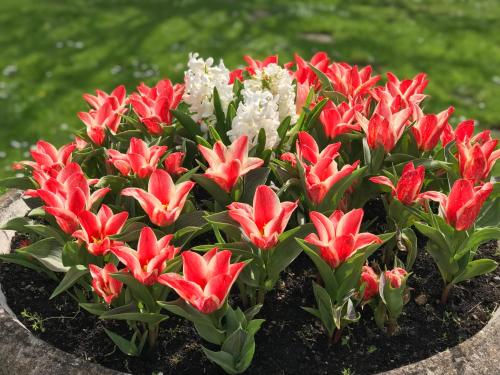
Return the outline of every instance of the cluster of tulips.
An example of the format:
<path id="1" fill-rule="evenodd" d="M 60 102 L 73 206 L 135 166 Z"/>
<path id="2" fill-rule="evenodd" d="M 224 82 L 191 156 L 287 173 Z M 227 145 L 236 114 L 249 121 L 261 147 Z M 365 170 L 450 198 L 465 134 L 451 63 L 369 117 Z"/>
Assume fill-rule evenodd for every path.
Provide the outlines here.
<path id="1" fill-rule="evenodd" d="M 51 298 L 67 291 L 83 308 L 102 319 L 127 321 L 131 334 L 126 338 L 107 329 L 110 339 L 126 354 L 138 357 L 145 347 L 155 347 L 161 322 L 173 313 L 191 321 L 202 339 L 212 345 L 202 348 L 209 359 L 231 374 L 244 372 L 251 363 L 255 348 L 255 335 L 264 322 L 259 311 L 285 270 L 303 251 L 319 271 L 311 286 L 317 305 L 301 307 L 319 319 L 333 342 L 338 341 L 348 325 L 357 323 L 362 309 L 369 308 L 380 328 L 390 335 L 397 331 L 397 320 L 410 297 L 409 278 L 419 250 L 416 231 L 427 238 L 425 250 L 433 257 L 443 279 L 443 304 L 454 285 L 496 269 L 494 260 L 477 258 L 477 249 L 483 242 L 500 238 L 498 186 L 493 177 L 500 152 L 489 131 L 476 133 L 472 119 L 451 127 L 452 106 L 435 115 L 422 110 L 427 82 L 425 73 L 402 81 L 390 72 L 384 85 L 371 69 L 331 61 L 323 51 L 307 61 L 298 56 L 292 62 L 280 65 L 276 55 L 260 61 L 245 56 L 247 65 L 233 71 L 192 54 L 183 85 L 164 80 L 149 88 L 143 83 L 129 96 L 122 85 L 109 94 L 98 89 L 96 95 L 84 94 L 89 110 L 78 114 L 85 127 L 76 133 L 74 141 L 58 149 L 42 140 L 31 150 L 32 160 L 19 162 L 13 167 L 23 175 L 2 180 L 0 184 L 25 190 L 24 198 L 32 209 L 26 217 L 11 220 L 4 228 L 29 234 L 33 243 L 0 258 L 32 268 L 59 282 Z M 365 204 L 377 198 L 385 206 L 385 233 L 370 233 L 372 222 L 363 221 Z"/>

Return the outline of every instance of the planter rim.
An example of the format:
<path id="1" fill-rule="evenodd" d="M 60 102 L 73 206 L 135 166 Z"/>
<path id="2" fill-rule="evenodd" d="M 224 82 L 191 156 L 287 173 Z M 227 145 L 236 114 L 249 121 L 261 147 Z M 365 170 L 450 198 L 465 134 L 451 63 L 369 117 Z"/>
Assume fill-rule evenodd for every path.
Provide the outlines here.
<path id="1" fill-rule="evenodd" d="M 56 375 L 76 374 L 87 375 L 118 375 L 122 373 L 82 359 L 56 348 L 44 341 L 35 337 L 17 318 L 8 306 L 7 302 L 0 285 L 0 350 L 0 375 L 15 374 L 34 374 L 46 373 Z M 468 375 L 500 373 L 500 309 L 497 309 L 485 327 L 472 337 L 454 347 L 417 362 L 379 374 L 380 375 L 415 375 L 419 374 L 440 375 Z M 28 211 L 28 207 L 21 198 L 22 193 L 17 190 L 9 190 L 0 199 L 0 226 L 15 217 L 22 216 Z M 10 252 L 10 242 L 14 234 L 13 231 L 0 230 L 0 254 Z"/>

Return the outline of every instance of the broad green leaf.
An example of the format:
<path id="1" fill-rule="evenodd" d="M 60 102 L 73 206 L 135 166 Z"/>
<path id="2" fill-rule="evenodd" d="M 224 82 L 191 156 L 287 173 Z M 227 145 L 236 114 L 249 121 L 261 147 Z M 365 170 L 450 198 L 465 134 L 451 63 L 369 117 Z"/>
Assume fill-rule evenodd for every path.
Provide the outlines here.
<path id="1" fill-rule="evenodd" d="M 313 282 L 313 289 L 318 308 L 321 318 L 322 322 L 330 337 L 332 336 L 336 326 L 340 330 L 340 324 L 335 324 L 333 314 L 334 307 L 331 299 L 328 293 L 325 289 L 315 282 Z"/>
<path id="2" fill-rule="evenodd" d="M 59 280 L 55 273 L 49 269 L 45 267 L 37 260 L 29 254 L 15 253 L 10 253 L 8 254 L 0 254 L 0 260 L 11 263 L 20 265 L 27 268 L 31 269 L 37 272 L 47 274 L 51 279 L 55 281 L 59 281 Z"/>
<path id="3" fill-rule="evenodd" d="M 131 274 L 128 274 L 121 272 L 109 274 L 111 277 L 126 284 L 130 289 L 132 293 L 136 299 L 143 302 L 146 306 L 149 312 L 153 312 L 157 310 L 157 305 L 147 287 L 135 279 Z"/>
<path id="4" fill-rule="evenodd" d="M 235 360 L 232 355 L 226 352 L 222 351 L 215 352 L 204 347 L 202 347 L 203 351 L 209 360 L 213 362 L 219 366 L 228 374 L 237 374 L 240 372 L 235 369 Z"/>
<path id="5" fill-rule="evenodd" d="M 54 238 L 62 245 L 64 245 L 68 239 L 68 236 L 63 232 L 48 225 L 36 224 L 30 224 L 25 226 L 26 229 L 39 235 L 44 238 L 50 238 L 50 237 Z"/>
<path id="6" fill-rule="evenodd" d="M 107 320 L 121 320 L 134 321 L 146 323 L 151 324 L 158 324 L 165 320 L 169 318 L 164 315 L 156 313 L 149 313 L 143 312 L 145 313 L 136 312 L 122 313 L 112 314 L 113 309 L 100 315 L 100 319 Z"/>
<path id="7" fill-rule="evenodd" d="M 345 192 L 358 178 L 362 178 L 364 175 L 366 170 L 366 166 L 357 169 L 353 171 L 350 175 L 346 176 L 333 185 L 322 201 L 317 208 L 322 212 L 329 211 L 336 209 L 339 203 Z"/>
<path id="8" fill-rule="evenodd" d="M 62 249 L 60 243 L 56 239 L 52 238 L 46 238 L 32 244 L 26 247 L 22 248 L 16 250 L 17 253 L 25 254 L 29 254 L 35 258 L 46 267 L 52 271 L 57 272 L 67 272 L 69 268 L 64 266 L 62 262 Z"/>
<path id="9" fill-rule="evenodd" d="M 51 295 L 49 299 L 52 299 L 57 296 L 71 287 L 82 277 L 88 273 L 88 269 L 86 267 L 78 265 L 70 268 L 54 291 Z"/>
<path id="10" fill-rule="evenodd" d="M 36 188 L 37 184 L 36 183 L 32 178 L 27 176 L 22 176 L 24 177 L 9 177 L 1 179 L 0 180 L 0 187 L 7 188 L 12 188 L 16 189 L 25 190 Z"/>
<path id="11" fill-rule="evenodd" d="M 139 356 L 140 352 L 135 342 L 136 335 L 135 333 L 130 341 L 109 330 L 104 327 L 105 332 L 119 349 L 125 354 L 132 356 Z"/>
<path id="12" fill-rule="evenodd" d="M 267 266 L 268 277 L 275 283 L 279 278 L 280 273 L 294 261 L 302 251 L 302 247 L 296 240 L 296 238 L 302 238 L 312 232 L 313 226 L 312 224 L 306 224 L 287 231 L 280 236 L 280 242 L 273 251 Z"/>
<path id="13" fill-rule="evenodd" d="M 218 185 L 214 181 L 203 175 L 198 174 L 193 174 L 192 179 L 197 183 L 204 189 L 221 205 L 225 207 L 231 203 L 231 199 L 229 195 Z"/>
<path id="14" fill-rule="evenodd" d="M 202 136 L 202 132 L 199 124 L 198 124 L 187 114 L 180 110 L 171 110 L 171 112 L 175 118 L 179 121 L 180 125 L 184 128 L 192 140 L 196 140 L 196 136 Z"/>
<path id="15" fill-rule="evenodd" d="M 103 303 L 79 303 L 79 307 L 80 306 L 84 309 L 92 314 L 99 316 L 109 310 L 107 305 Z"/>
<path id="16" fill-rule="evenodd" d="M 334 295 L 336 290 L 338 289 L 338 284 L 336 280 L 332 269 L 321 257 L 317 252 L 307 245 L 305 241 L 297 239 L 297 241 L 315 265 L 322 279 L 329 294 Z"/>
<path id="17" fill-rule="evenodd" d="M 404 228 L 402 232 L 401 238 L 403 242 L 407 252 L 405 269 L 409 272 L 412 268 L 416 258 L 418 251 L 418 247 L 416 234 L 414 232 L 411 228 Z"/>
<path id="18" fill-rule="evenodd" d="M 243 193 L 241 201 L 249 204 L 253 204 L 254 195 L 256 190 L 259 185 L 265 185 L 271 169 L 266 167 L 256 168 L 256 169 L 252 170 L 245 175 L 243 179 Z"/>
<path id="19" fill-rule="evenodd" d="M 453 285 L 463 281 L 468 280 L 481 275 L 492 272 L 497 268 L 498 264 L 494 260 L 490 259 L 478 259 L 468 263 L 464 271 L 459 275 L 455 277 L 452 281 Z"/>

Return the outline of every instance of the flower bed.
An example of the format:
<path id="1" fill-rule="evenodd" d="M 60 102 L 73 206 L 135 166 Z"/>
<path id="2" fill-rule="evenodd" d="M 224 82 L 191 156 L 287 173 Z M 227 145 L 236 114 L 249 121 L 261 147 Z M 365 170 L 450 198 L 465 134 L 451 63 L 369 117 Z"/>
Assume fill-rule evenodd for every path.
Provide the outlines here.
<path id="1" fill-rule="evenodd" d="M 32 152 L 33 160 L 15 165 L 27 175 L 1 181 L 4 186 L 23 188 L 32 208 L 27 216 L 11 220 L 5 227 L 24 235 L 20 249 L 0 258 L 46 275 L 43 283 L 56 286 L 50 294 L 75 310 L 76 306 L 100 319 L 89 320 L 100 344 L 114 346 L 129 356 L 172 361 L 186 342 L 201 345 L 206 360 L 196 350 L 194 356 L 182 355 L 182 370 L 214 369 L 208 360 L 229 373 L 245 372 L 257 352 L 256 371 L 274 371 L 279 368 L 307 366 L 300 371 L 342 371 L 347 362 L 328 360 L 330 354 L 370 354 L 376 351 L 401 359 L 392 365 L 355 368 L 364 372 L 386 369 L 425 357 L 462 339 L 456 335 L 426 351 L 396 355 L 406 328 L 421 331 L 434 325 L 415 316 L 454 313 L 463 320 L 471 313 L 461 300 L 488 279 L 469 280 L 496 270 L 495 245 L 479 245 L 500 238 L 498 184 L 489 180 L 500 154 L 488 131 L 474 135 L 474 121 L 463 121 L 454 130 L 449 123 L 452 107 L 436 115 L 423 113 L 425 74 L 401 81 L 389 72 L 386 85 L 376 85 L 381 77 L 372 75 L 371 69 L 331 62 L 325 53 L 317 53 L 309 63 L 297 56 L 294 62 L 280 66 L 275 55 L 259 62 L 246 56 L 247 67 L 232 71 L 191 54 L 183 86 L 164 79 L 152 88 L 142 84 L 129 97 L 121 86 L 110 94 L 84 95 L 91 109 L 78 115 L 87 128 L 79 132 L 74 142 L 59 149 L 41 140 Z M 280 362 L 273 338 L 278 334 L 282 345 L 305 347 L 317 354 Z M 487 315 L 493 308 L 488 299 L 476 294 L 478 306 Z M 439 306 L 425 299 L 434 299 L 438 283 L 442 283 Z M 468 337 L 481 327 L 459 325 Z M 483 293 L 498 296 L 494 281 Z M 19 269 L 1 266 L 8 275 Z M 469 288 L 465 295 L 458 288 L 465 283 Z M 38 320 L 25 311 L 25 320 Z"/>

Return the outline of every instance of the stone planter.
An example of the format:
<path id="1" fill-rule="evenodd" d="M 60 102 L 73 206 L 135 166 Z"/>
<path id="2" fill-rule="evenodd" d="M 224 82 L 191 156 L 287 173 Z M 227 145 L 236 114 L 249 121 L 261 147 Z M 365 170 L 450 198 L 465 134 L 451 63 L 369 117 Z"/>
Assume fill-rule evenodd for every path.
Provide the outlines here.
<path id="1" fill-rule="evenodd" d="M 83 374 L 87 375 L 100 374 L 104 375 L 121 373 L 84 360 L 64 352 L 33 336 L 29 330 L 21 324 L 9 307 L 0 287 L 0 375 L 48 374 L 53 375 Z M 477 334 L 459 345 L 421 361 L 383 373 L 387 375 L 415 375 L 419 374 L 432 375 L 463 375 L 500 374 L 500 310 L 497 310 L 488 324 Z M 21 193 L 13 190 L 0 197 L 0 224 L 4 224 L 13 217 L 22 216 L 27 212 L 28 206 L 20 199 Z M 10 251 L 10 241 L 14 234 L 10 231 L 0 231 L 0 253 L 6 253 Z"/>

